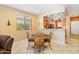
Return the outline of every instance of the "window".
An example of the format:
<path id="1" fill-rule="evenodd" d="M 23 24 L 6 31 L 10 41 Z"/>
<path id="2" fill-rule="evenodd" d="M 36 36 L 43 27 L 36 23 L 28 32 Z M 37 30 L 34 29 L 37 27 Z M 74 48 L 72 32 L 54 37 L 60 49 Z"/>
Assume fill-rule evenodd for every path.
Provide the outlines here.
<path id="1" fill-rule="evenodd" d="M 32 28 L 32 17 L 23 15 L 22 14 L 18 14 L 16 18 L 17 22 L 16 26 L 17 28 L 17 30 L 31 30 Z"/>

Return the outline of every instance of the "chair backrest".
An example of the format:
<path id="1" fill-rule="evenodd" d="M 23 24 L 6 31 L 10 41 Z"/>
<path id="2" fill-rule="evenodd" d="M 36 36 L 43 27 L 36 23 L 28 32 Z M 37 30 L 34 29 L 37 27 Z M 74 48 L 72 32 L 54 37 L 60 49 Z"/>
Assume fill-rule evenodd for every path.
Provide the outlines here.
<path id="1" fill-rule="evenodd" d="M 27 32 L 27 37 L 29 40 L 29 32 Z"/>
<path id="2" fill-rule="evenodd" d="M 49 34 L 49 39 L 51 39 L 53 35 L 53 33 L 51 31 Z"/>

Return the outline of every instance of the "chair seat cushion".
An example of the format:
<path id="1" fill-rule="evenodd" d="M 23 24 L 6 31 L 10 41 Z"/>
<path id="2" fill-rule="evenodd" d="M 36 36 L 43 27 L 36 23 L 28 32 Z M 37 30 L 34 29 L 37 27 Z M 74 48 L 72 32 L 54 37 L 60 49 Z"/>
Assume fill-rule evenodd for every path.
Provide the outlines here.
<path id="1" fill-rule="evenodd" d="M 10 54 L 11 52 L 4 49 L 1 49 L 0 47 L 0 54 Z"/>
<path id="2" fill-rule="evenodd" d="M 28 39 L 28 41 L 35 41 L 33 40 L 35 39 L 32 38 Z"/>
<path id="3" fill-rule="evenodd" d="M 50 39 L 46 38 L 48 39 L 44 39 L 44 42 L 50 42 Z"/>

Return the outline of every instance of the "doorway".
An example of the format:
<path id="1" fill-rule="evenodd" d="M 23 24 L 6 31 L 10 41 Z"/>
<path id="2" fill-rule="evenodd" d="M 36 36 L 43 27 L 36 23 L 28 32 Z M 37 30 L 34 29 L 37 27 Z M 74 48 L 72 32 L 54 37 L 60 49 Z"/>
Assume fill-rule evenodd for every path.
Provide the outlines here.
<path id="1" fill-rule="evenodd" d="M 79 17 L 71 17 L 70 20 L 70 37 L 74 39 L 79 39 Z"/>

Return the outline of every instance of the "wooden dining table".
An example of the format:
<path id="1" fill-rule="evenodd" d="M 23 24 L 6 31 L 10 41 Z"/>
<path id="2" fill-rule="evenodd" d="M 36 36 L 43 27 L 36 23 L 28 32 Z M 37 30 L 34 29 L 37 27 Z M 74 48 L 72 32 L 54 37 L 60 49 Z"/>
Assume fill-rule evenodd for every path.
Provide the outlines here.
<path id="1" fill-rule="evenodd" d="M 34 46 L 37 50 L 38 48 L 38 51 L 40 51 L 44 49 L 44 40 L 50 37 L 49 36 L 49 35 L 42 33 L 38 33 L 40 34 L 37 33 L 35 34 L 33 34 L 31 35 L 34 40 Z"/>

